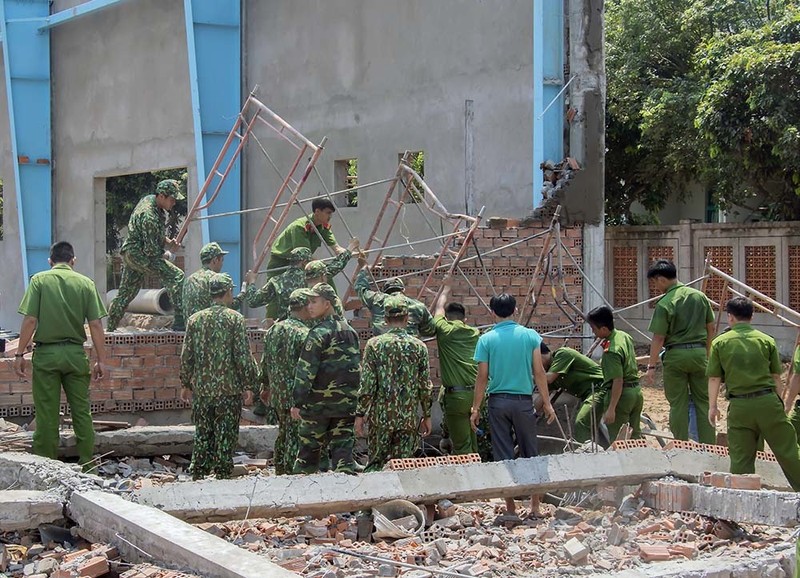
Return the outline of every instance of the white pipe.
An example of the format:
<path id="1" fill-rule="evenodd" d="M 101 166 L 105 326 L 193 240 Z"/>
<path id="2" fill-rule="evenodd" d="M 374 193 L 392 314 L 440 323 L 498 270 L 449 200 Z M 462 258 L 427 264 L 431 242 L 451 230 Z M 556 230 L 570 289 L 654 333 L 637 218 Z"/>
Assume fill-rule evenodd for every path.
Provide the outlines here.
<path id="1" fill-rule="evenodd" d="M 170 315 L 173 311 L 173 307 L 166 289 L 163 288 L 159 289 L 141 289 L 131 302 L 126 308 L 126 312 L 131 313 L 139 313 L 161 315 Z M 116 297 L 118 290 L 114 289 L 107 292 L 107 304 L 110 304 L 112 300 Z"/>

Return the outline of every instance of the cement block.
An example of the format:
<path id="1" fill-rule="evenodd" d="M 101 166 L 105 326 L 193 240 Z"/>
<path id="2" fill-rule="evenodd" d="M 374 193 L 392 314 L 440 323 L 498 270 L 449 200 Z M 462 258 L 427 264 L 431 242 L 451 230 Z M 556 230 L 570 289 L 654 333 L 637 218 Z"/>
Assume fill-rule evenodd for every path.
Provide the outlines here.
<path id="1" fill-rule="evenodd" d="M 40 491 L 19 490 L 0 491 L 0 527 L 4 531 L 22 530 L 33 529 L 44 523 L 52 523 L 63 519 L 64 504 L 61 497 L 53 494 Z"/>
<path id="2" fill-rule="evenodd" d="M 588 548 L 576 538 L 569 539 L 564 546 L 568 557 L 573 564 L 581 563 L 589 554 Z"/>
<path id="3" fill-rule="evenodd" d="M 288 578 L 296 575 L 251 552 L 239 548 L 158 510 L 127 501 L 118 496 L 97 491 L 73 493 L 68 506 L 70 517 L 78 523 L 81 535 L 90 540 L 104 542 L 116 546 L 123 557 L 130 561 L 155 561 L 168 567 L 186 569 L 197 574 L 214 578 Z M 146 552 L 151 558 L 144 556 L 141 552 Z"/>

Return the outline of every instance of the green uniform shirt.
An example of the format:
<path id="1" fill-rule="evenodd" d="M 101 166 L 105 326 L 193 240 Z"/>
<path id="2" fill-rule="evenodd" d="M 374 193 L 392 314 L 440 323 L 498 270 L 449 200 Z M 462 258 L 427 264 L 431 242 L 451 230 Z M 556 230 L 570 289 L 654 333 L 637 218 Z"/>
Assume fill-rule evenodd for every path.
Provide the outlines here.
<path id="1" fill-rule="evenodd" d="M 418 410 L 421 406 L 423 417 L 430 417 L 432 401 L 431 386 L 429 380 L 429 364 L 427 347 L 418 339 L 408 334 L 406 330 L 393 328 L 381 335 L 368 340 L 364 351 L 356 415 L 368 415 L 370 427 L 379 427 L 388 432 L 403 431 L 416 431 L 418 424 Z"/>
<path id="2" fill-rule="evenodd" d="M 707 369 L 707 376 L 722 378 L 729 394 L 739 395 L 756 392 L 765 388 L 775 388 L 775 383 L 771 375 L 782 373 L 782 367 L 775 341 L 771 336 L 755 329 L 748 323 L 736 323 L 731 330 L 716 337 L 712 343 Z"/>
<path id="3" fill-rule="evenodd" d="M 67 263 L 58 263 L 49 270 L 38 273 L 32 277 L 18 309 L 18 313 L 24 316 L 35 317 L 38 321 L 33 339 L 35 343 L 54 343 L 69 342 L 81 345 L 86 341 L 85 322 L 100 319 L 108 314 L 92 280 L 85 276 L 76 272 Z"/>
<path id="4" fill-rule="evenodd" d="M 615 379 L 623 377 L 623 384 L 638 383 L 639 379 L 633 340 L 629 334 L 621 330 L 614 329 L 603 343 L 604 352 L 601 361 L 601 365 L 603 376 L 604 386 L 610 390 Z"/>
<path id="5" fill-rule="evenodd" d="M 313 253 L 321 246 L 320 235 L 328 246 L 336 246 L 336 240 L 329 225 L 322 225 L 316 226 L 319 236 L 314 230 L 313 215 L 308 215 L 297 219 L 289 224 L 273 243 L 271 247 L 271 256 L 283 260 L 287 259 L 290 252 L 295 248 L 306 247 Z"/>
<path id="6" fill-rule="evenodd" d="M 466 324 L 460 320 L 449 321 L 444 315 L 438 315 L 433 318 L 438 351 L 441 378 L 443 386 L 469 386 L 475 383 L 477 375 L 477 363 L 472 359 L 480 334 L 479 330 Z"/>
<path id="7" fill-rule="evenodd" d="M 569 347 L 561 347 L 553 352 L 549 373 L 556 373 L 560 375 L 552 385 L 553 389 L 562 389 L 573 396 L 584 399 L 591 394 L 593 382 L 597 390 L 604 381 L 603 371 L 600 365 L 588 357 Z"/>
<path id="8" fill-rule="evenodd" d="M 714 313 L 707 297 L 702 292 L 684 285 L 679 282 L 669 288 L 657 303 L 648 330 L 654 334 L 665 336 L 664 346 L 693 343 L 705 343 L 708 337 L 706 325 L 714 321 Z"/>
<path id="9" fill-rule="evenodd" d="M 165 244 L 165 214 L 157 205 L 155 195 L 147 195 L 141 199 L 134 209 L 128 223 L 128 234 L 121 248 L 121 252 L 143 256 L 150 259 L 157 259 L 163 256 Z"/>
<path id="10" fill-rule="evenodd" d="M 236 396 L 248 389 L 257 390 L 257 367 L 250 350 L 244 317 L 239 313 L 222 304 L 216 303 L 210 307 L 197 312 L 188 319 L 181 355 L 180 378 L 182 386 L 192 390 L 196 396 L 209 397 Z"/>
<path id="11" fill-rule="evenodd" d="M 216 273 L 207 267 L 203 267 L 185 279 L 183 286 L 182 301 L 184 314 L 186 318 L 203 309 L 210 307 L 213 303 L 209 286 L 210 278 Z M 231 309 L 238 310 L 241 306 L 244 299 L 244 294 L 240 294 L 235 297 L 230 307 Z"/>
<path id="12" fill-rule="evenodd" d="M 386 331 L 386 325 L 384 317 L 384 304 L 389 295 L 383 292 L 369 289 L 369 281 L 366 270 L 362 269 L 357 276 L 354 286 L 355 291 L 362 302 L 370 311 L 373 329 L 376 335 L 380 335 Z M 432 316 L 424 304 L 412 298 L 405 296 L 408 308 L 408 320 L 407 329 L 411 335 L 433 336 L 435 331 Z"/>
<path id="13" fill-rule="evenodd" d="M 264 352 L 261 360 L 260 375 L 260 380 L 263 390 L 270 392 L 270 405 L 280 412 L 285 412 L 291 409 L 294 403 L 293 392 L 295 370 L 312 322 L 306 322 L 290 315 L 287 319 L 277 322 L 268 329 L 264 337 Z"/>

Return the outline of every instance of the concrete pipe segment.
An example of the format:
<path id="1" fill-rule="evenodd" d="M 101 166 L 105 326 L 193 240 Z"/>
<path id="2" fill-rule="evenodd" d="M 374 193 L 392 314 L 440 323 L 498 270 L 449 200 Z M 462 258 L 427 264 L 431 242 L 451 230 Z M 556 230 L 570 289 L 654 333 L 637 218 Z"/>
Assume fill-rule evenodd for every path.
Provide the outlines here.
<path id="1" fill-rule="evenodd" d="M 166 289 L 163 288 L 159 289 L 141 289 L 125 310 L 129 313 L 137 313 L 159 315 L 170 315 L 173 311 L 173 307 Z M 107 292 L 107 304 L 110 304 L 119 291 L 115 289 Z"/>

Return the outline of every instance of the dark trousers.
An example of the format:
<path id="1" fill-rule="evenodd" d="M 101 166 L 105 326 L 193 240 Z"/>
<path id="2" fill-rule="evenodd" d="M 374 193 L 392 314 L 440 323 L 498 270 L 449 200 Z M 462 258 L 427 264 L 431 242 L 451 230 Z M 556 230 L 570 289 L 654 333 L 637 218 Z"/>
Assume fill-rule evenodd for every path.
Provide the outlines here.
<path id="1" fill-rule="evenodd" d="M 533 457 L 538 455 L 537 430 L 536 415 L 533 405 L 532 395 L 523 395 L 499 393 L 489 395 L 488 406 L 488 415 L 491 432 L 492 450 L 495 461 L 515 459 L 515 440 L 519 449 L 519 457 Z"/>

